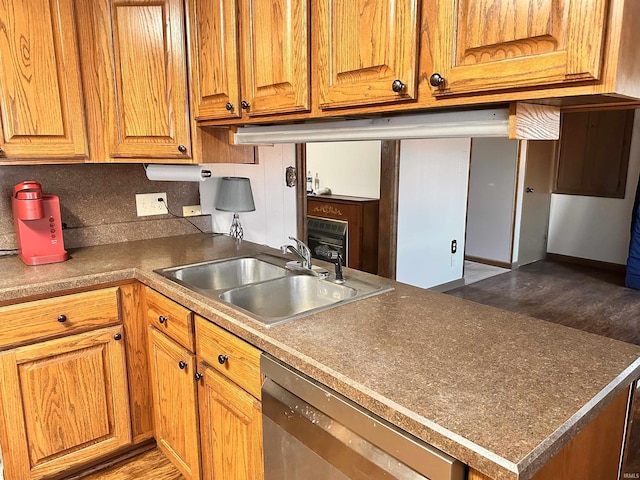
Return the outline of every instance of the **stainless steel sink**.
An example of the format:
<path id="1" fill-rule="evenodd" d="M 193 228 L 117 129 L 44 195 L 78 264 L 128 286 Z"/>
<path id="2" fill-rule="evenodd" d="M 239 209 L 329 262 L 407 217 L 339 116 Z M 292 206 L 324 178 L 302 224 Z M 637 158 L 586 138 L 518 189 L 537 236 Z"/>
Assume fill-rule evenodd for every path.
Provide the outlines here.
<path id="1" fill-rule="evenodd" d="M 159 273 L 185 286 L 207 291 L 218 291 L 278 278 L 286 276 L 288 272 L 285 268 L 251 257 L 243 257 L 220 261 L 208 262 L 160 270 Z"/>
<path id="2" fill-rule="evenodd" d="M 257 255 L 270 261 L 252 257 L 242 257 L 160 269 L 155 271 L 175 282 L 216 300 L 220 300 L 242 311 L 268 327 L 391 290 L 391 287 L 372 284 L 348 277 L 346 284 L 338 284 L 310 274 L 284 268 L 286 259 L 265 254 Z"/>
<path id="3" fill-rule="evenodd" d="M 298 315 L 320 309 L 347 300 L 355 298 L 358 293 L 355 289 L 344 285 L 340 285 L 311 276 L 305 275 L 295 275 L 261 283 L 233 289 L 219 295 L 222 300 L 239 307 L 261 318 L 264 323 L 272 325 L 285 320 L 290 320 Z"/>

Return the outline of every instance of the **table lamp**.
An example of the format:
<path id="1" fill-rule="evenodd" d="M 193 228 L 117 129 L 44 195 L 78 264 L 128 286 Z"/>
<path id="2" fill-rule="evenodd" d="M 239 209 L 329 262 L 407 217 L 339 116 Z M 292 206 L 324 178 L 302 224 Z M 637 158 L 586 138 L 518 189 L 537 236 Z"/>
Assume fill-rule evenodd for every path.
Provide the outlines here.
<path id="1" fill-rule="evenodd" d="M 243 230 L 239 218 L 239 212 L 245 212 L 256 211 L 251 188 L 250 179 L 245 177 L 222 177 L 219 182 L 215 206 L 216 210 L 228 212 L 233 212 L 233 220 L 231 225 L 229 235 L 239 241 L 243 240 Z"/>

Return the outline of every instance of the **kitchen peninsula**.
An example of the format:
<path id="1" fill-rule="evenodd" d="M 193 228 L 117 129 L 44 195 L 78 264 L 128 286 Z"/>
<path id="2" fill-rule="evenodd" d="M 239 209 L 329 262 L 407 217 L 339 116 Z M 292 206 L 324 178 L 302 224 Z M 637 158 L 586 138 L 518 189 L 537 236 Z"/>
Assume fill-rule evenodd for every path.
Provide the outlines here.
<path id="1" fill-rule="evenodd" d="M 72 293 L 143 284 L 269 354 L 340 393 L 370 411 L 471 467 L 469 478 L 520 479 L 566 477 L 533 476 L 598 423 L 597 443 L 614 453 L 598 451 L 597 457 L 617 467 L 630 385 L 640 374 L 640 347 L 439 294 L 348 269 L 344 275 L 393 285 L 392 291 L 268 329 L 229 306 L 186 289 L 152 271 L 157 268 L 274 251 L 245 241 L 239 248 L 228 237 L 197 234 L 75 249 L 67 262 L 27 268 L 15 257 L 0 258 L 0 307 Z M 15 446 L 9 439 L 5 414 L 0 430 L 0 443 L 6 460 Z M 129 364 L 129 389 L 145 374 Z M 131 408 L 131 423 L 136 424 L 137 418 L 149 404 Z M 120 298 L 120 315 L 134 317 L 137 311 L 125 309 Z M 125 321 L 124 338 L 138 335 Z M 2 395 L 6 410 L 15 400 Z M 588 454 L 579 451 L 583 463 L 590 466 Z M 17 345 L 3 345 L 2 356 Z M 612 419 L 601 429 L 603 418 Z"/>

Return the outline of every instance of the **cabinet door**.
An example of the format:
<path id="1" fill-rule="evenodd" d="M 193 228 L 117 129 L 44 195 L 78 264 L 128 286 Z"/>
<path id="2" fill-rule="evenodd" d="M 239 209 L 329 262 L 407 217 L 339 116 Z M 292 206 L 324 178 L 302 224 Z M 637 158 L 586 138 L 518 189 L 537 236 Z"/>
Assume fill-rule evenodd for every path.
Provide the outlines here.
<path id="1" fill-rule="evenodd" d="M 110 153 L 112 157 L 189 159 L 191 155 L 190 131 L 187 96 L 186 51 L 182 0 L 160 0 L 152 2 L 141 0 L 112 0 L 112 50 L 114 66 L 114 90 L 111 99 L 109 135 L 111 140 Z"/>
<path id="2" fill-rule="evenodd" d="M 203 480 L 235 480 L 239 479 L 258 480 L 263 479 L 262 424 L 261 402 L 256 399 L 234 383 L 205 364 L 200 368 L 204 375 L 199 388 L 199 397 L 201 428 L 201 443 L 203 463 Z"/>
<path id="3" fill-rule="evenodd" d="M 441 43 L 434 53 L 434 71 L 444 78 L 444 83 L 433 91 L 435 95 L 462 93 L 599 79 L 601 69 L 606 7 L 606 0 L 458 0 L 453 2 L 440 2 L 438 26 L 441 30 L 435 41 Z"/>
<path id="4" fill-rule="evenodd" d="M 194 376 L 196 363 L 192 353 L 176 343 L 151 326 L 149 332 L 149 348 L 155 424 L 155 436 L 158 446 L 187 479 L 200 479 L 200 465 L 196 387 Z"/>
<path id="5" fill-rule="evenodd" d="M 241 117 L 237 28 L 237 0 L 188 0 L 191 87 L 192 103 L 194 115 L 197 120 L 206 119 Z"/>
<path id="6" fill-rule="evenodd" d="M 116 326 L 18 348 L 0 354 L 0 370 L 2 374 L 0 389 L 2 408 L 0 415 L 0 429 L 6 478 L 33 479 L 48 478 L 58 473 L 98 458 L 130 443 L 130 424 L 122 327 Z"/>
<path id="7" fill-rule="evenodd" d="M 69 158 L 87 158 L 88 150 L 80 75 L 73 0 L 5 0 L 0 3 L 0 106 L 2 136 L 0 140 L 0 159 Z"/>
<path id="8" fill-rule="evenodd" d="M 317 53 L 319 59 L 320 105 L 322 109 L 395 102 L 415 99 L 417 82 L 417 51 L 418 29 L 417 0 L 380 0 L 373 2 L 366 0 L 318 0 L 318 15 L 317 22 L 319 44 Z"/>
<path id="9" fill-rule="evenodd" d="M 241 65 L 242 85 L 242 100 L 247 103 L 242 106 L 249 116 L 277 113 L 285 113 L 309 110 L 310 87 L 309 80 L 309 15 L 308 0 L 274 0 L 267 2 L 260 0 L 240 0 Z"/>

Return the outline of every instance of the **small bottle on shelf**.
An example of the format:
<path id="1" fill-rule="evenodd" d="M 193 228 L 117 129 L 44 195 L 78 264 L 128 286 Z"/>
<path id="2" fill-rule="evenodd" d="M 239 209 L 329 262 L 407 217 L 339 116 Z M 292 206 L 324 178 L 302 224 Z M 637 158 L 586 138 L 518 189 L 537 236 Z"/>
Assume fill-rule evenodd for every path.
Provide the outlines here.
<path id="1" fill-rule="evenodd" d="M 318 190 L 320 185 L 318 173 L 316 172 L 315 176 L 314 185 L 314 190 Z"/>
<path id="2" fill-rule="evenodd" d="M 311 171 L 309 170 L 306 177 L 306 190 L 307 194 L 311 194 L 313 191 L 313 179 Z"/>

